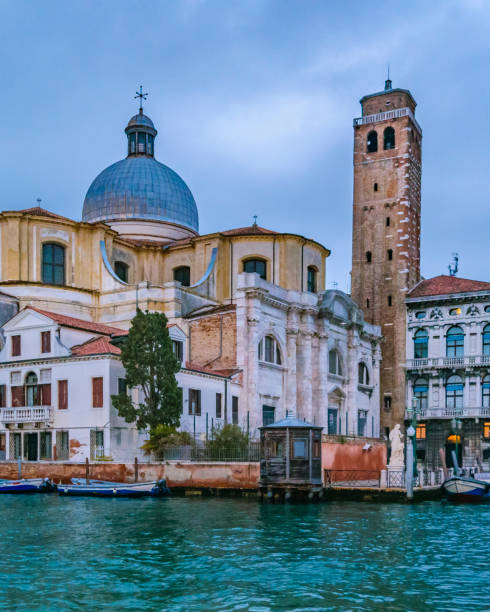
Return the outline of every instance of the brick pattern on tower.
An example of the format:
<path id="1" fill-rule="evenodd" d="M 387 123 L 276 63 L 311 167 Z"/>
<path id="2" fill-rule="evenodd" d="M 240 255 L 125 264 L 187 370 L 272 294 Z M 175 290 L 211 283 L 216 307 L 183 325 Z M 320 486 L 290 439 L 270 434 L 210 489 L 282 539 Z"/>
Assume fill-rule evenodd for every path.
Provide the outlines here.
<path id="1" fill-rule="evenodd" d="M 382 347 L 381 382 L 381 427 L 391 428 L 397 423 L 403 424 L 405 405 L 405 375 L 403 367 L 405 360 L 405 299 L 407 291 L 419 281 L 420 273 L 421 140 L 423 135 L 414 115 L 416 103 L 409 90 L 391 88 L 391 81 L 387 81 L 384 91 L 361 98 L 362 117 L 354 120 L 354 171 L 352 296 L 362 309 L 366 320 L 380 326 L 385 340 Z"/>

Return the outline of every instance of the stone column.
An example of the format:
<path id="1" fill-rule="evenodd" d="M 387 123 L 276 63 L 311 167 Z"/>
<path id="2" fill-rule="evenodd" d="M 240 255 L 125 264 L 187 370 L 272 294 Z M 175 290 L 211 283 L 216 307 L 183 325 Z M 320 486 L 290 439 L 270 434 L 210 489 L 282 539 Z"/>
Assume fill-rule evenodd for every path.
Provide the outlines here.
<path id="1" fill-rule="evenodd" d="M 312 412 L 312 396 L 313 398 L 312 389 L 313 378 L 312 373 L 312 341 L 313 333 L 309 330 L 301 331 L 300 340 L 302 347 L 302 366 L 300 374 L 301 378 L 301 401 L 302 407 L 301 414 L 306 421 L 311 422 L 313 417 Z"/>
<path id="2" fill-rule="evenodd" d="M 324 434 L 327 432 L 328 420 L 328 334 L 322 331 L 318 335 L 319 344 L 318 349 L 318 357 L 316 365 L 317 381 L 315 388 L 319 394 L 314 400 L 317 405 L 315 411 L 317 415 L 316 424 L 325 428 Z"/>
<path id="3" fill-rule="evenodd" d="M 253 314 L 247 318 L 248 326 L 247 366 L 248 370 L 246 394 L 245 411 L 241 413 L 239 406 L 239 426 L 246 427 L 247 411 L 249 412 L 250 424 L 250 431 L 253 432 L 257 426 L 261 424 L 258 392 L 259 378 L 258 348 L 259 336 L 259 318 Z M 232 407 L 230 402 L 229 407 L 229 422 L 232 423 Z"/>
<path id="4" fill-rule="evenodd" d="M 292 328 L 286 328 L 287 340 L 287 378 L 286 382 L 287 388 L 285 405 L 288 416 L 296 416 L 297 412 L 296 408 L 297 392 L 297 347 L 298 329 Z"/>

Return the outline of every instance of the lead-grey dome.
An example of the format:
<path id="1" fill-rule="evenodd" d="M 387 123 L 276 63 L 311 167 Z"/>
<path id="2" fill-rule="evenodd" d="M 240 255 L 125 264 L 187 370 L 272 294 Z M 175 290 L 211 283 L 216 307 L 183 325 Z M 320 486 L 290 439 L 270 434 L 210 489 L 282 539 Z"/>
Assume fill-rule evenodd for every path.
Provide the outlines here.
<path id="1" fill-rule="evenodd" d="M 140 109 L 140 113 L 131 118 L 125 130 L 128 137 L 128 157 L 111 165 L 100 173 L 92 183 L 86 195 L 83 207 L 82 220 L 88 222 L 134 219 L 169 222 L 198 232 L 199 227 L 197 207 L 191 191 L 179 175 L 170 168 L 154 159 L 154 138 L 157 133 L 152 121 Z"/>

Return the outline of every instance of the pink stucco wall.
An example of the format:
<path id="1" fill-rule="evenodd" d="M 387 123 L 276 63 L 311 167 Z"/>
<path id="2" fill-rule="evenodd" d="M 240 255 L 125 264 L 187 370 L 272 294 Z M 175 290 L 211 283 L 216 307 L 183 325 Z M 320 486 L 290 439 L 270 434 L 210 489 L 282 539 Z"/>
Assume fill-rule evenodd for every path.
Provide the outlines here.
<path id="1" fill-rule="evenodd" d="M 324 436 L 322 447 L 322 465 L 323 469 L 337 470 L 380 470 L 386 468 L 386 442 L 375 439 L 363 438 L 344 438 L 341 436 Z M 369 450 L 363 450 L 363 445 L 370 444 Z"/>

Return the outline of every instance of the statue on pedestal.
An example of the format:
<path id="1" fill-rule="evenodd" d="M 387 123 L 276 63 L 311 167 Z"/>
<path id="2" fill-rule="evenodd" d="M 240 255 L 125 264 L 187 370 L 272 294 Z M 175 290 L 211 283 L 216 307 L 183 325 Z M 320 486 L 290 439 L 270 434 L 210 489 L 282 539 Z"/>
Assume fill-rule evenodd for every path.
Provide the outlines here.
<path id="1" fill-rule="evenodd" d="M 400 429 L 400 425 L 396 424 L 394 428 L 390 431 L 389 437 L 391 445 L 391 452 L 390 461 L 388 467 L 393 468 L 404 468 L 404 440 L 403 435 Z"/>

